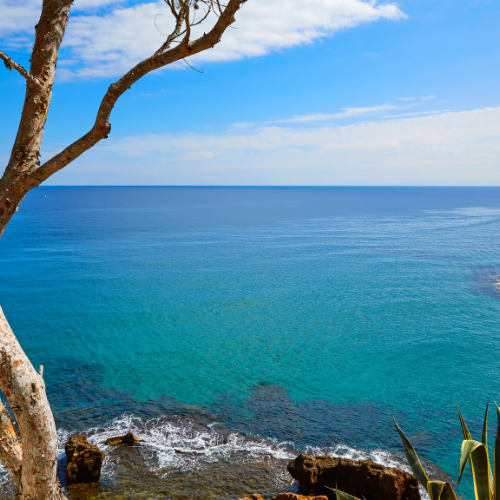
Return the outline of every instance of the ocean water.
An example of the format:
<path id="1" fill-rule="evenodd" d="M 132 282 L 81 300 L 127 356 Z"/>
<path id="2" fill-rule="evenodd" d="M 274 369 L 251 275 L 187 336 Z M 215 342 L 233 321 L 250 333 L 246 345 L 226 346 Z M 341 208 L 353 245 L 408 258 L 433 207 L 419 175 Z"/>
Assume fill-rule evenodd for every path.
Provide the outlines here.
<path id="1" fill-rule="evenodd" d="M 0 242 L 0 304 L 33 365 L 44 364 L 46 381 L 63 448 L 67 435 L 84 431 L 96 444 L 121 431 L 132 430 L 148 441 L 137 447 L 108 449 L 102 486 L 96 491 L 71 495 L 76 499 L 236 498 L 255 492 L 267 494 L 296 489 L 284 466 L 300 450 L 372 458 L 384 463 L 403 466 L 402 447 L 391 419 L 396 419 L 436 477 L 457 479 L 462 435 L 455 407 L 459 406 L 473 434 L 479 436 L 485 402 L 500 400 L 500 188 L 245 188 L 41 187 L 29 193 Z M 467 498 L 473 494 L 467 477 L 457 491 Z M 11 494 L 4 477 L 0 497 L 9 499 Z M 497 423 L 491 411 L 492 442 Z"/>

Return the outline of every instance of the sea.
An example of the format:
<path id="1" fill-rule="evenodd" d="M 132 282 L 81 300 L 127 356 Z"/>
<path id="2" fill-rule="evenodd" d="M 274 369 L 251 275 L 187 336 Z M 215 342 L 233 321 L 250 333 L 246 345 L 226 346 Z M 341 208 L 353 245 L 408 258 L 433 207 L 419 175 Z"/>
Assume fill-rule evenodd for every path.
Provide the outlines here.
<path id="1" fill-rule="evenodd" d="M 41 364 L 60 439 L 59 476 L 64 486 L 64 443 L 71 434 L 84 433 L 106 453 L 101 486 L 84 492 L 67 492 L 71 500 L 237 499 L 256 492 L 268 497 L 282 491 L 299 491 L 285 467 L 299 452 L 371 459 L 389 466 L 408 468 L 393 419 L 404 429 L 432 477 L 448 480 L 457 487 L 462 436 L 457 410 L 458 405 L 474 437 L 479 439 L 486 403 L 490 403 L 490 445 L 494 442 L 497 427 L 494 401 L 500 401 L 500 188 L 356 187 L 41 187 L 29 192 L 0 241 L 0 303 L 20 342 L 35 367 Z M 146 442 L 134 447 L 105 447 L 104 439 L 131 431 Z M 4 470 L 0 475 L 0 499 L 14 498 Z M 473 498 L 470 476 L 465 476 L 456 492 L 463 498 Z"/>

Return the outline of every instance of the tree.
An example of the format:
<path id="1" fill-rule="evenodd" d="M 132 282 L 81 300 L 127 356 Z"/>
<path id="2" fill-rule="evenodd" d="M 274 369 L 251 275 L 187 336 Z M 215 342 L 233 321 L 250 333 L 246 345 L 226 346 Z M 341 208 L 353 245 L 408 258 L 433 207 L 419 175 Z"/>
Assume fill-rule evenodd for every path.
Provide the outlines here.
<path id="1" fill-rule="evenodd" d="M 174 28 L 165 41 L 154 54 L 140 62 L 109 87 L 100 104 L 94 125 L 88 132 L 45 163 L 40 165 L 40 149 L 53 89 L 58 54 L 66 29 L 73 0 L 43 0 L 40 19 L 37 25 L 29 72 L 0 50 L 0 56 L 8 70 L 17 70 L 26 80 L 26 93 L 19 126 L 8 164 L 0 181 L 0 237 L 28 191 L 36 187 L 109 135 L 111 128 L 109 120 L 114 106 L 120 96 L 136 82 L 150 72 L 213 47 L 220 41 L 224 32 L 234 21 L 234 15 L 246 0 L 230 0 L 224 5 L 218 0 L 165 0 L 173 16 Z M 0 307 L 0 388 L 9 404 L 18 426 L 19 436 L 6 405 L 0 406 L 0 461 L 8 471 L 21 500 L 52 500 L 65 498 L 56 478 L 58 447 L 55 423 L 45 391 L 42 366 L 37 373 L 17 340 Z M 191 40 L 193 26 L 207 22 L 214 14 L 216 19 L 212 29 L 198 38 Z"/>

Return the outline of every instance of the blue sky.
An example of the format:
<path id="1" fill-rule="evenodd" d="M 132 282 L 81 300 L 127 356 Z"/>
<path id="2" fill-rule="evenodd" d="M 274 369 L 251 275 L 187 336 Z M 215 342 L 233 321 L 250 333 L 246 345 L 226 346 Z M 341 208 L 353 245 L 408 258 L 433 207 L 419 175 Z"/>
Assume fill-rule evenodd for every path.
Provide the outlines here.
<path id="1" fill-rule="evenodd" d="M 500 3 L 492 0 L 369 2 L 358 0 L 248 0 L 221 45 L 190 62 L 204 73 L 195 72 L 182 63 L 146 77 L 121 98 L 111 117 L 112 135 L 47 182 L 56 185 L 500 185 Z M 153 25 L 154 15 L 161 30 L 168 30 L 169 14 L 162 2 L 76 0 L 58 67 L 58 74 L 42 150 L 42 160 L 47 159 L 91 128 L 99 102 L 108 86 L 137 61 L 154 51 L 164 38 Z M 27 66 L 40 0 L 0 0 L 0 48 Z M 0 67 L 0 162 L 6 164 L 22 106 L 24 83 L 20 75 Z"/>

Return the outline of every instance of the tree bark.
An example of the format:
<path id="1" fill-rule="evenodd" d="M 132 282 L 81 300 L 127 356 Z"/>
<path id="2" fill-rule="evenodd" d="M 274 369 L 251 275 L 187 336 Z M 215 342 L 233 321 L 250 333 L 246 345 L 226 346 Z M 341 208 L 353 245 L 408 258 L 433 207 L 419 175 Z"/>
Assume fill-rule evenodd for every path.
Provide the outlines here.
<path id="1" fill-rule="evenodd" d="M 7 400 L 15 416 L 22 439 L 22 450 L 19 450 L 19 443 L 13 426 L 2 425 L 2 437 L 6 436 L 16 445 L 5 451 L 2 445 L 2 464 L 11 464 L 9 472 L 19 490 L 19 498 L 23 500 L 61 500 L 65 498 L 56 479 L 58 451 L 58 441 L 55 423 L 46 394 L 43 378 L 36 372 L 28 358 L 19 344 L 0 306 L 0 388 Z M 2 424 L 4 424 L 5 411 L 2 415 Z M 18 481 L 19 471 L 22 471 Z"/>
<path id="2" fill-rule="evenodd" d="M 40 184 L 31 174 L 37 167 L 39 163 L 40 149 L 49 107 L 52 96 L 56 65 L 59 49 L 67 26 L 72 0 L 44 0 L 40 20 L 35 27 L 36 35 L 31 58 L 30 77 L 27 82 L 24 104 L 17 134 L 11 153 L 10 159 L 0 183 L 0 237 L 27 192 Z"/>
<path id="3" fill-rule="evenodd" d="M 22 446 L 9 413 L 7 405 L 0 403 L 0 460 L 7 470 L 11 480 L 18 490 L 20 485 L 22 465 Z"/>

